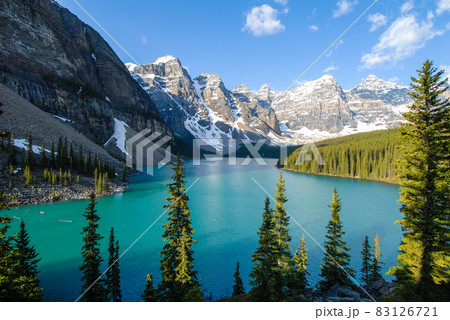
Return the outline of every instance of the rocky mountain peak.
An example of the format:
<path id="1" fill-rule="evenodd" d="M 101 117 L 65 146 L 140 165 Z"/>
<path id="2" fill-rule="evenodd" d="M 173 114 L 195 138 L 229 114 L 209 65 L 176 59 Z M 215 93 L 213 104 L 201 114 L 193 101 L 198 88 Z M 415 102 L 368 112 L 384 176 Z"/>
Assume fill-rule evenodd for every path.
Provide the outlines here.
<path id="1" fill-rule="evenodd" d="M 163 64 L 176 63 L 181 65 L 181 64 L 178 58 L 176 58 L 170 55 L 165 55 L 167 56 L 160 57 L 152 64 Z"/>
<path id="2" fill-rule="evenodd" d="M 318 79 L 318 81 L 334 83 L 337 83 L 336 79 L 330 74 L 326 74 L 324 75 Z"/>
<path id="3" fill-rule="evenodd" d="M 242 84 L 237 87 L 238 88 L 233 89 L 233 92 L 245 94 L 250 93 L 252 92 L 243 84 Z"/>
<path id="4" fill-rule="evenodd" d="M 257 93 L 266 93 L 271 91 L 270 87 L 268 86 L 270 85 L 265 84 L 263 85 L 262 85 L 260 89 L 259 89 Z"/>
<path id="5" fill-rule="evenodd" d="M 402 88 L 402 87 L 395 83 L 383 80 L 372 74 L 371 74 L 361 83 L 354 88 L 363 88 L 373 90 L 377 90 L 377 91 L 391 88 L 394 89 Z"/>

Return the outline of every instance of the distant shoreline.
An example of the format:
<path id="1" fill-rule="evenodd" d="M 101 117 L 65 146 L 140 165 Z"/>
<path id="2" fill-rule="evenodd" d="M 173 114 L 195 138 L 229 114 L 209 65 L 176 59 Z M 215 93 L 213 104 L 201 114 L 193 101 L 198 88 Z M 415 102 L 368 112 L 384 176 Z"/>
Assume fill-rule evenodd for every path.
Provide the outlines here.
<path id="1" fill-rule="evenodd" d="M 340 178 L 351 179 L 363 181 L 370 181 L 386 183 L 388 184 L 401 186 L 401 182 L 396 182 L 392 181 L 375 179 L 367 178 L 350 177 L 346 176 L 338 175 L 325 174 L 321 173 L 308 173 L 286 168 L 279 168 L 283 170 L 301 174 L 312 175 L 329 177 Z"/>

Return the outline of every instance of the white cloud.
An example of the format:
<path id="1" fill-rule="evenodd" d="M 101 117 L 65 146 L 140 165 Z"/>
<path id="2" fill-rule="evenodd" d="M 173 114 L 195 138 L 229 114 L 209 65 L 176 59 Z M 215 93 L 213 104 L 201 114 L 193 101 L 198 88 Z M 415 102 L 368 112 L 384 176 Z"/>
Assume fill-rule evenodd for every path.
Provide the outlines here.
<path id="1" fill-rule="evenodd" d="M 376 14 L 371 14 L 368 16 L 368 20 L 371 24 L 371 26 L 370 31 L 372 32 L 378 29 L 378 28 L 387 24 L 387 17 L 380 13 L 374 13 Z"/>
<path id="2" fill-rule="evenodd" d="M 141 43 L 143 45 L 147 44 L 148 42 L 146 36 L 144 36 L 146 35 L 142 36 Z"/>
<path id="3" fill-rule="evenodd" d="M 288 1 L 289 0 L 274 0 L 274 2 L 282 5 L 287 5 Z"/>
<path id="4" fill-rule="evenodd" d="M 414 4 L 412 0 L 409 0 L 405 2 L 401 7 L 401 13 L 404 14 L 408 13 L 410 11 L 414 8 Z"/>
<path id="5" fill-rule="evenodd" d="M 319 27 L 316 25 L 311 25 L 308 27 L 310 31 L 315 32 L 319 30 Z"/>
<path id="6" fill-rule="evenodd" d="M 439 68 L 439 69 L 444 70 L 445 70 L 445 71 L 442 77 L 442 80 L 446 78 L 449 80 L 446 82 L 450 83 L 450 65 L 441 65 Z"/>
<path id="7" fill-rule="evenodd" d="M 436 12 L 437 14 L 441 14 L 447 11 L 449 11 L 450 13 L 450 0 L 439 0 L 438 5 Z"/>
<path id="8" fill-rule="evenodd" d="M 335 71 L 339 69 L 339 67 L 332 65 L 329 66 L 323 70 L 323 73 L 327 73 L 333 71 Z"/>
<path id="9" fill-rule="evenodd" d="M 353 1 L 349 0 L 339 0 L 336 5 L 337 5 L 337 9 L 335 10 L 333 10 L 333 17 L 336 18 L 346 14 L 352 11 L 357 3 L 358 2 L 357 0 Z"/>
<path id="10" fill-rule="evenodd" d="M 266 4 L 260 5 L 262 6 L 252 8 L 250 12 L 247 15 L 246 20 L 246 24 L 242 30 L 243 31 L 247 30 L 255 36 L 272 35 L 284 31 L 285 27 L 277 17 L 279 11 Z"/>
<path id="11" fill-rule="evenodd" d="M 390 82 L 397 83 L 399 80 L 400 79 L 396 76 L 392 76 L 394 77 L 391 77 L 387 80 Z"/>
<path id="12" fill-rule="evenodd" d="M 380 36 L 379 41 L 372 49 L 371 53 L 367 53 L 362 56 L 363 68 L 371 69 L 377 67 L 381 67 L 386 63 L 390 63 L 394 65 L 401 60 L 413 56 L 417 50 L 421 49 L 425 45 L 427 41 L 439 35 L 443 35 L 443 31 L 435 30 L 431 20 L 421 21 L 417 21 L 415 14 L 404 15 L 396 19 L 384 33 Z"/>

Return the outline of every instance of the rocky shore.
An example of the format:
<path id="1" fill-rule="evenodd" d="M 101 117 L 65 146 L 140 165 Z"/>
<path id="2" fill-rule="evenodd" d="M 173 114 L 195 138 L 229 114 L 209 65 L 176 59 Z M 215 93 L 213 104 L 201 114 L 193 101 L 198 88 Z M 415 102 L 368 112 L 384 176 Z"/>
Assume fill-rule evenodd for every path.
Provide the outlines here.
<path id="1" fill-rule="evenodd" d="M 74 181 L 70 182 L 66 185 L 54 184 L 43 182 L 39 176 L 37 180 L 37 183 L 26 186 L 23 181 L 22 173 L 19 171 L 13 176 L 7 178 L 6 180 L 3 176 L 0 180 L 0 193 L 5 193 L 8 198 L 12 199 L 11 206 L 16 206 L 33 205 L 45 203 L 50 203 L 58 201 L 64 201 L 88 199 L 90 194 L 94 191 L 94 178 L 88 177 L 80 177 L 78 183 L 75 176 Z M 99 197 L 108 196 L 117 193 L 123 192 L 126 188 L 124 184 L 113 181 L 109 181 L 109 186 L 108 191 L 102 193 Z"/>
<path id="2" fill-rule="evenodd" d="M 291 296 L 289 301 L 298 302 L 369 302 L 390 300 L 397 286 L 395 282 L 388 282 L 383 279 L 381 279 L 369 286 L 364 286 L 363 289 L 359 288 L 353 288 L 335 285 L 326 292 L 324 292 L 310 288 L 306 288 L 303 294 L 296 296 Z M 253 301 L 249 294 L 248 293 L 238 296 L 220 299 L 219 302 L 249 302 Z"/>

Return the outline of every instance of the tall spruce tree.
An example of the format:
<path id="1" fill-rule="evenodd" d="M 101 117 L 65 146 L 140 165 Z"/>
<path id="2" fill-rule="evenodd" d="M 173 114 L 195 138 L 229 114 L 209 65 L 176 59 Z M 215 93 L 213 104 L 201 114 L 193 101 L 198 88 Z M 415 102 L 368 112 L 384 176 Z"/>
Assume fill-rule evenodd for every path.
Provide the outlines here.
<path id="1" fill-rule="evenodd" d="M 12 221 L 9 217 L 4 216 L 0 218 L 0 301 L 5 302 L 24 301 L 22 302 L 33 301 L 42 301 L 42 289 L 39 288 L 39 282 L 36 277 L 37 272 L 34 268 L 35 266 L 33 262 L 36 262 L 33 248 L 29 246 L 28 236 L 23 228 L 19 235 L 15 234 L 11 236 L 7 234 L 9 228 Z M 0 194 L 0 211 L 9 210 L 9 204 L 10 200 L 4 194 Z M 15 245 L 19 242 L 19 248 Z"/>
<path id="2" fill-rule="evenodd" d="M 15 281 L 14 267 L 16 263 L 15 254 L 13 248 L 13 236 L 8 235 L 7 232 L 10 226 L 12 219 L 4 215 L 0 219 L 0 302 L 7 302 L 16 301 L 17 293 Z M 0 194 L 0 211 L 9 210 L 9 201 L 4 194 Z"/>
<path id="3" fill-rule="evenodd" d="M 157 302 L 158 300 L 157 293 L 153 285 L 153 278 L 152 274 L 148 274 L 146 279 L 146 283 L 144 292 L 141 296 L 144 302 Z"/>
<path id="4" fill-rule="evenodd" d="M 52 142 L 51 147 L 50 165 L 50 168 L 56 168 L 56 164 L 55 147 L 54 142 Z"/>
<path id="5" fill-rule="evenodd" d="M 277 261 L 277 265 L 273 271 L 278 274 L 274 277 L 277 279 L 276 285 L 277 285 L 276 291 L 277 290 L 282 300 L 286 299 L 287 295 L 288 285 L 291 280 L 290 278 L 292 274 L 292 258 L 290 242 L 292 237 L 289 234 L 289 217 L 286 211 L 286 204 L 287 200 L 286 196 L 285 181 L 282 176 L 282 172 L 280 172 L 279 180 L 276 186 L 275 197 L 275 208 L 273 213 L 274 221 L 274 227 L 273 231 L 276 237 L 276 244 L 274 250 L 274 257 Z"/>
<path id="6" fill-rule="evenodd" d="M 57 167 L 58 168 L 62 168 L 64 165 L 64 161 L 63 154 L 64 156 L 63 147 L 64 149 L 62 137 L 59 137 L 57 145 L 56 165 Z"/>
<path id="7" fill-rule="evenodd" d="M 47 168 L 48 162 L 48 161 L 44 147 L 43 143 L 42 145 L 41 143 L 41 152 L 40 156 L 39 165 L 41 168 Z"/>
<path id="8" fill-rule="evenodd" d="M 322 278 L 318 284 L 319 289 L 324 292 L 328 291 L 333 285 L 348 286 L 353 286 L 352 281 L 350 277 L 354 277 L 354 270 L 349 267 L 350 261 L 349 249 L 343 239 L 345 233 L 340 219 L 341 203 L 336 189 L 335 187 L 333 194 L 333 198 L 329 207 L 332 213 L 327 228 L 326 240 L 324 245 L 325 253 L 323 260 L 323 264 L 320 266 L 321 270 L 320 276 Z"/>
<path id="9" fill-rule="evenodd" d="M 400 163 L 398 174 L 402 184 L 400 201 L 403 220 L 397 222 L 402 225 L 403 239 L 399 248 L 398 265 L 390 270 L 390 274 L 395 275 L 399 286 L 398 294 L 405 300 L 446 300 L 450 294 L 450 260 L 448 254 L 450 250 L 450 235 L 449 231 L 450 211 L 450 202 L 448 198 L 450 190 L 450 101 L 442 96 L 448 88 L 441 78 L 444 72 L 433 67 L 433 63 L 427 60 L 419 71 L 417 78 L 413 77 L 411 85 L 412 91 L 410 95 L 414 102 L 409 111 L 403 114 L 406 121 L 401 127 L 403 159 Z"/>
<path id="10" fill-rule="evenodd" d="M 97 210 L 95 209 L 96 203 L 95 193 L 90 193 L 89 204 L 84 215 L 88 223 L 87 227 L 83 227 L 83 232 L 82 232 L 84 244 L 81 251 L 83 259 L 83 263 L 80 269 L 83 273 L 81 280 L 82 280 L 81 301 L 94 302 L 108 301 L 108 293 L 103 279 L 99 279 L 101 275 L 100 271 L 100 267 L 102 260 L 100 253 L 99 242 L 103 237 L 97 233 L 99 219 L 101 218 L 96 214 Z"/>
<path id="11" fill-rule="evenodd" d="M 35 159 L 34 157 L 32 137 L 31 132 L 29 135 L 27 149 L 26 148 L 25 159 L 25 165 L 29 167 L 30 169 L 34 169 L 35 165 Z"/>
<path id="12" fill-rule="evenodd" d="M 276 276 L 275 269 L 278 265 L 274 252 L 277 241 L 276 237 L 274 233 L 275 222 L 273 214 L 273 209 L 270 208 L 270 200 L 266 196 L 262 218 L 262 224 L 258 232 L 259 240 L 259 246 L 251 256 L 251 260 L 254 265 L 250 274 L 251 279 L 250 282 L 252 286 L 250 293 L 251 298 L 256 301 L 268 302 L 269 301 L 279 301 L 284 297 L 277 289 Z"/>
<path id="13" fill-rule="evenodd" d="M 372 248 L 373 253 L 372 254 L 373 257 L 372 262 L 370 268 L 369 283 L 372 284 L 381 279 L 382 279 L 381 270 L 381 264 L 383 263 L 381 260 L 381 252 L 380 243 L 381 241 L 377 233 L 374 240 L 374 244 Z"/>
<path id="14" fill-rule="evenodd" d="M 362 261 L 361 274 L 361 278 L 362 282 L 366 285 L 369 285 L 371 282 L 370 278 L 371 274 L 372 260 L 373 262 L 372 256 L 371 247 L 369 243 L 368 236 L 365 236 L 365 237 L 362 243 L 361 259 Z"/>
<path id="15" fill-rule="evenodd" d="M 40 260 L 34 246 L 30 245 L 30 240 L 23 221 L 21 221 L 19 233 L 17 235 L 14 239 L 15 244 L 14 248 L 16 253 L 15 256 L 16 261 L 15 270 L 15 277 L 26 279 L 20 290 L 20 297 L 19 301 L 29 302 L 42 301 L 43 297 L 43 290 L 40 286 L 40 282 L 38 276 L 39 271 L 37 265 Z"/>
<path id="16" fill-rule="evenodd" d="M 115 240 L 114 231 L 111 227 L 110 233 L 108 249 L 109 256 L 108 260 L 108 264 L 109 268 L 106 273 L 106 280 L 108 293 L 110 298 L 112 302 L 121 302 L 122 298 L 120 283 L 119 255 L 119 244 L 118 240 Z"/>
<path id="17" fill-rule="evenodd" d="M 306 245 L 306 242 L 303 234 L 301 240 L 299 247 L 296 252 L 294 256 L 294 262 L 292 280 L 290 287 L 291 292 L 296 295 L 303 294 L 308 284 L 307 276 L 310 274 L 307 270 L 308 261 L 308 257 Z"/>
<path id="18" fill-rule="evenodd" d="M 240 275 L 239 264 L 239 262 L 237 262 L 236 270 L 233 276 L 234 280 L 233 290 L 232 295 L 233 297 L 241 295 L 246 293 L 243 283 L 243 281 Z"/>
<path id="19" fill-rule="evenodd" d="M 192 244 L 196 243 L 192 236 L 195 230 L 191 227 L 190 211 L 188 205 L 189 198 L 186 193 L 184 171 L 183 164 L 179 156 L 172 164 L 172 169 L 174 173 L 172 177 L 172 183 L 168 184 L 169 192 L 168 203 L 164 207 L 168 212 L 168 221 L 164 226 L 163 240 L 165 244 L 161 253 L 161 263 L 162 279 L 158 287 L 158 296 L 161 301 L 184 301 L 185 297 L 189 291 L 198 285 L 197 278 L 197 272 L 193 268 L 193 253 Z"/>
<path id="20" fill-rule="evenodd" d="M 14 135 L 12 132 L 9 136 L 8 144 L 7 146 L 8 152 L 8 156 L 7 163 L 10 164 L 14 165 L 17 163 L 16 154 L 16 150 L 14 144 Z"/>

